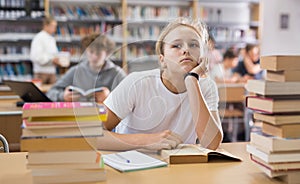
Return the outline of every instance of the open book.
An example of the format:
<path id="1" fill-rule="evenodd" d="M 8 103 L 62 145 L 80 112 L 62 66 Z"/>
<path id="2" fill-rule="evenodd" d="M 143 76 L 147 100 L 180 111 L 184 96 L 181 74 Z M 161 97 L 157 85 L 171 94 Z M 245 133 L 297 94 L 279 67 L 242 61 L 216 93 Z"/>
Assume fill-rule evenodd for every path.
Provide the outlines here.
<path id="1" fill-rule="evenodd" d="M 149 156 L 143 153 L 139 152 L 135 150 L 131 150 L 133 151 L 128 151 L 115 153 L 103 155 L 104 163 L 122 172 L 125 172 L 134 171 L 147 169 L 161 167 L 167 166 L 167 163 L 155 158 Z"/>
<path id="2" fill-rule="evenodd" d="M 170 150 L 162 150 L 161 153 L 161 157 L 165 160 L 166 160 L 171 164 L 177 164 L 198 163 L 205 163 L 210 161 L 211 160 L 217 159 L 237 161 L 241 161 L 241 158 L 237 157 L 226 151 L 222 149 L 212 150 L 201 147 L 201 145 L 197 144 L 198 145 L 188 144 L 179 144 L 176 149 Z"/>
<path id="3" fill-rule="evenodd" d="M 69 86 L 69 90 L 78 92 L 79 93 L 83 96 L 88 97 L 92 96 L 92 95 L 97 92 L 101 92 L 105 89 L 103 87 L 93 88 L 86 91 L 78 87 L 74 86 Z"/>

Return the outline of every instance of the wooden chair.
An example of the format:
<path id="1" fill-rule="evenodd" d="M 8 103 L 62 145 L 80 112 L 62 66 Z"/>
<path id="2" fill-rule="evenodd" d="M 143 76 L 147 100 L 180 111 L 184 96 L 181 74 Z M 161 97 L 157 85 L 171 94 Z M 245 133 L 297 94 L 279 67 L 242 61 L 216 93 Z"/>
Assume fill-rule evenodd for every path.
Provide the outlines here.
<path id="1" fill-rule="evenodd" d="M 235 143 L 238 139 L 239 126 L 240 124 L 244 124 L 244 95 L 245 91 L 244 84 L 218 84 L 219 100 L 220 104 L 219 105 L 220 109 L 219 110 L 223 126 L 226 122 L 228 125 L 227 131 L 231 136 L 231 141 Z"/>

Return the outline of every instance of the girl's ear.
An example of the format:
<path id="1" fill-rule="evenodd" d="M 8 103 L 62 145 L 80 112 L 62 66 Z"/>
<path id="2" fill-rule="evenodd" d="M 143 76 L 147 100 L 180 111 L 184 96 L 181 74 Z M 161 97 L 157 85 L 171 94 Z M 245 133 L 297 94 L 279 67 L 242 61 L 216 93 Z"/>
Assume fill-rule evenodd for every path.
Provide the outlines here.
<path id="1" fill-rule="evenodd" d="M 164 55 L 160 54 L 159 56 L 159 60 L 161 67 L 161 68 L 165 68 L 166 66 L 166 64 L 164 59 Z"/>

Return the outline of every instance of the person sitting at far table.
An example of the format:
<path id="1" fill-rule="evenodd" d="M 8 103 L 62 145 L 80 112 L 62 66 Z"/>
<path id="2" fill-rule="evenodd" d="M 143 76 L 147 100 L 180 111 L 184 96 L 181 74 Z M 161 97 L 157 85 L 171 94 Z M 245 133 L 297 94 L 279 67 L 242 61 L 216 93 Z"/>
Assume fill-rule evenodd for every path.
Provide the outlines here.
<path id="1" fill-rule="evenodd" d="M 110 92 L 112 90 L 124 79 L 126 75 L 124 71 L 118 66 L 113 63 L 109 58 L 110 55 L 115 47 L 115 43 L 109 39 L 106 35 L 94 33 L 86 36 L 81 40 L 82 49 L 84 52 L 83 57 L 81 57 L 81 61 L 77 65 L 70 68 L 52 87 L 47 93 L 47 95 L 51 100 L 56 101 L 63 101 L 67 102 L 74 101 L 95 101 L 99 103 L 103 102 Z M 69 87 L 74 86 L 80 88 L 85 91 L 97 88 L 102 87 L 103 90 L 99 93 L 95 93 L 92 97 L 83 96 L 74 90 Z"/>
<path id="2" fill-rule="evenodd" d="M 233 49 L 229 49 L 224 53 L 223 58 L 224 58 L 222 63 L 219 64 L 214 66 L 210 73 L 211 78 L 215 80 L 218 83 L 233 83 L 238 81 L 238 78 L 233 76 L 233 71 L 232 71 L 237 65 L 239 61 L 238 60 L 238 55 Z"/>

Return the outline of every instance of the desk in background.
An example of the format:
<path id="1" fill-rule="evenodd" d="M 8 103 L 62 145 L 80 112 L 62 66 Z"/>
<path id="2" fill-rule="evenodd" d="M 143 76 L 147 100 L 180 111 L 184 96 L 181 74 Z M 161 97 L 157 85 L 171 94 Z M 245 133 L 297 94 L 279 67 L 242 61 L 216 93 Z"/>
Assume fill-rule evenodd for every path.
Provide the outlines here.
<path id="1" fill-rule="evenodd" d="M 1 99 L 0 102 L 0 132 L 7 140 L 9 144 L 10 150 L 11 151 L 18 151 L 20 147 L 19 143 L 20 143 L 21 130 L 22 118 L 22 108 L 20 107 L 16 107 L 16 102 L 21 100 L 18 98 L 13 98 L 11 99 L 7 98 L 5 99 Z"/>
<path id="2" fill-rule="evenodd" d="M 20 139 L 21 135 L 22 113 L 22 108 L 20 107 L 16 107 L 16 103 L 17 101 L 21 101 L 21 99 L 13 93 L 9 87 L 1 84 L 0 89 L 0 132 L 7 140 L 9 144 L 10 150 L 11 151 L 19 151 L 20 149 Z M 52 85 L 42 85 L 39 87 L 44 93 L 48 91 Z"/>
<path id="3" fill-rule="evenodd" d="M 218 88 L 219 98 L 219 109 L 220 115 L 224 129 L 224 133 L 226 133 L 231 136 L 230 137 L 230 141 L 235 142 L 238 140 L 239 124 L 240 124 L 244 125 L 245 137 L 248 135 L 247 131 L 250 131 L 246 125 L 246 123 L 244 120 L 244 109 L 245 93 L 246 91 L 244 87 L 245 83 L 224 83 L 222 84 L 217 84 Z M 227 123 L 227 127 L 223 125 L 225 124 L 223 123 Z"/>
<path id="4" fill-rule="evenodd" d="M 212 163 L 192 164 L 170 165 L 166 167 L 125 173 L 121 173 L 105 165 L 107 172 L 107 181 L 98 183 L 117 184 L 121 183 L 140 184 L 148 184 L 159 183 L 170 184 L 181 183 L 179 184 L 188 183 L 194 183 L 217 184 L 223 183 L 226 184 L 284 184 L 280 180 L 269 178 L 252 163 L 249 157 L 249 153 L 246 152 L 246 143 L 223 143 L 221 147 L 245 160 L 242 162 L 224 162 Z M 8 154 L 6 153 L 0 154 L 0 183 L 11 184 L 21 183 L 24 184 L 31 184 L 32 180 L 30 171 L 26 169 L 26 152 L 20 153 L 12 153 Z"/>

